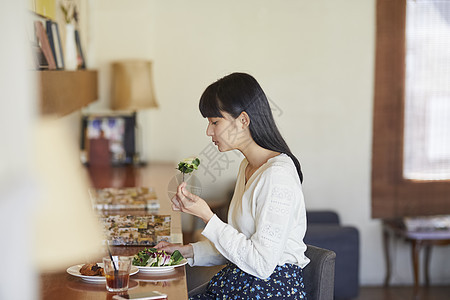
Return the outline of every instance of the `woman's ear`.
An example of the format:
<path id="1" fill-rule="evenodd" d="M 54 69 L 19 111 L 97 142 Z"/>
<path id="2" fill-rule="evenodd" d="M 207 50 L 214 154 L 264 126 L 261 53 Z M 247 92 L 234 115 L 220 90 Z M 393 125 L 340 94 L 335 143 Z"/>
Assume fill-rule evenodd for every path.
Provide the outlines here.
<path id="1" fill-rule="evenodd" d="M 250 118 L 246 112 L 244 110 L 239 116 L 239 118 L 238 116 L 240 122 L 244 127 L 248 127 L 250 124 Z"/>

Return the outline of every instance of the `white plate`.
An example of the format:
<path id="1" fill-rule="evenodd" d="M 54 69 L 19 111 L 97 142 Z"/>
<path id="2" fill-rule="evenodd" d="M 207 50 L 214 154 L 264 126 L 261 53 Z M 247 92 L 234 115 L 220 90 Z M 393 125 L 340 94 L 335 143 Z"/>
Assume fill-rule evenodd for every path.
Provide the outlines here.
<path id="1" fill-rule="evenodd" d="M 135 267 L 139 268 L 139 271 L 145 273 L 150 273 L 150 272 L 154 273 L 158 273 L 169 272 L 174 271 L 174 268 L 177 267 L 187 264 L 187 258 L 186 260 L 185 258 L 181 260 L 179 264 L 170 266 L 151 267 L 147 267 L 137 266 Z"/>
<path id="2" fill-rule="evenodd" d="M 85 281 L 93 283 L 105 283 L 107 279 L 103 276 L 92 276 L 82 275 L 80 272 L 80 268 L 84 265 L 82 264 L 78 264 L 80 265 L 75 265 L 70 267 L 66 270 L 70 275 L 78 277 Z M 131 275 L 133 275 L 139 272 L 139 269 L 135 266 L 131 266 L 130 276 Z M 103 263 L 96 263 L 101 267 L 103 267 Z"/>

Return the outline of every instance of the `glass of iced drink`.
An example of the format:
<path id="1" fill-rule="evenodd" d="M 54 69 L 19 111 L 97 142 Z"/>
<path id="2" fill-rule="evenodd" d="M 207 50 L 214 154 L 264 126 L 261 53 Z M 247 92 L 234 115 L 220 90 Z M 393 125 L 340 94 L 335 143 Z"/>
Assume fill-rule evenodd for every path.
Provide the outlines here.
<path id="1" fill-rule="evenodd" d="M 106 280 L 106 287 L 108 291 L 113 292 L 122 292 L 128 290 L 129 279 L 132 262 L 132 257 L 126 256 L 112 256 L 113 260 L 109 257 L 104 257 L 103 260 L 105 274 Z"/>

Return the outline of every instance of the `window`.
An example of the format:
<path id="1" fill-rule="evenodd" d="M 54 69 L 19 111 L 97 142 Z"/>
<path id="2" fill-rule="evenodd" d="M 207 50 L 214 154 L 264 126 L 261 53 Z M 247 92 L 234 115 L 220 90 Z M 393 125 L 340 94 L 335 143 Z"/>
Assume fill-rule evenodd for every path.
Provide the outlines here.
<path id="1" fill-rule="evenodd" d="M 450 1 L 434 0 L 408 0 L 406 8 L 406 59 L 405 98 L 404 159 L 403 174 L 406 179 L 429 180 L 450 180 L 450 40 Z"/>
<path id="2" fill-rule="evenodd" d="M 372 216 L 376 218 L 385 218 L 420 215 L 446 214 L 450 213 L 450 54 L 450 1 L 428 0 L 377 0 L 377 18 L 374 110 L 372 176 Z"/>

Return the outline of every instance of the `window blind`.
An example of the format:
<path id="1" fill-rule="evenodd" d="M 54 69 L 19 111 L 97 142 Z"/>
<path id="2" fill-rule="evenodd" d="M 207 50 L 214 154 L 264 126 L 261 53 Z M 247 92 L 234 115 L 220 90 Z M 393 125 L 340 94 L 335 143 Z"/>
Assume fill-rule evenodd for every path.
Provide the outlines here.
<path id="1" fill-rule="evenodd" d="M 403 175 L 404 179 L 423 180 L 450 180 L 450 27 L 450 1 L 436 0 L 408 0 L 406 8 L 406 56 L 405 89 Z"/>

